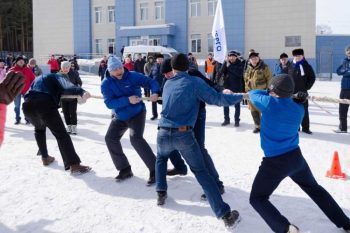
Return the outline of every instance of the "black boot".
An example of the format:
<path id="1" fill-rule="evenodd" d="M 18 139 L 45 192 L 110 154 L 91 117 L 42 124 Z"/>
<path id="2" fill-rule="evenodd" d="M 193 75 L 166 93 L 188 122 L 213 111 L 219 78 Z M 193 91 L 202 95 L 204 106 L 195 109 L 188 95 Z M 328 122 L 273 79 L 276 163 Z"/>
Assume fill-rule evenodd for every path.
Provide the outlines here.
<path id="1" fill-rule="evenodd" d="M 350 222 L 344 226 L 343 227 L 344 230 L 348 233 L 350 233 Z"/>
<path id="2" fill-rule="evenodd" d="M 167 197 L 167 192 L 165 191 L 157 191 L 158 196 L 157 201 L 157 205 L 160 206 L 165 204 L 165 201 Z"/>
<path id="3" fill-rule="evenodd" d="M 251 116 L 252 115 L 256 130 L 257 129 L 259 129 L 260 125 L 260 121 L 261 115 L 260 117 L 260 112 L 254 111 L 255 112 L 251 112 Z M 261 132 L 260 131 L 260 130 L 256 132 L 253 133 Z"/>
<path id="4" fill-rule="evenodd" d="M 169 176 L 173 176 L 178 175 L 183 176 L 187 174 L 187 170 L 186 172 L 183 172 L 176 168 L 172 168 L 174 169 L 168 169 L 167 171 L 167 175 Z"/>
<path id="5" fill-rule="evenodd" d="M 304 129 L 303 127 L 302 132 L 303 132 L 307 134 L 310 134 L 311 136 L 312 132 L 308 129 Z"/>
<path id="6" fill-rule="evenodd" d="M 259 133 L 260 131 L 260 129 L 259 128 L 255 128 L 253 131 L 253 133 Z"/>
<path id="7" fill-rule="evenodd" d="M 225 119 L 223 123 L 222 122 L 221 126 L 225 126 L 230 124 L 230 120 L 226 119 Z"/>
<path id="8" fill-rule="evenodd" d="M 129 166 L 125 168 L 120 170 L 119 174 L 117 174 L 119 175 L 115 177 L 116 181 L 119 182 L 124 180 L 133 176 L 132 169 L 131 171 L 131 166 Z"/>
<path id="9" fill-rule="evenodd" d="M 151 171 L 150 174 L 149 179 L 147 181 L 147 186 L 150 186 L 154 184 L 155 182 L 155 171 Z"/>
<path id="10" fill-rule="evenodd" d="M 240 220 L 240 216 L 238 211 L 236 210 L 232 210 L 234 211 L 229 212 L 223 217 L 222 218 L 224 222 L 226 228 L 233 228 L 238 224 Z"/>

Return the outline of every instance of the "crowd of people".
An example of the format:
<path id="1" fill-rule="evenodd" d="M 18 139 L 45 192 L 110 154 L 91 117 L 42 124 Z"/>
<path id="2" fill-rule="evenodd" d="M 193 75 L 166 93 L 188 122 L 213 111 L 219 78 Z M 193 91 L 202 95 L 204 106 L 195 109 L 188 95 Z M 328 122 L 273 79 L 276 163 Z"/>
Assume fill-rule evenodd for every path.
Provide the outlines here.
<path id="1" fill-rule="evenodd" d="M 106 145 L 118 173 L 115 178 L 117 182 L 125 181 L 134 175 L 120 141 L 125 132 L 129 129 L 130 141 L 149 171 L 147 186 L 156 185 L 157 205 L 161 206 L 166 204 L 168 189 L 166 176 L 187 175 L 187 164 L 204 191 L 201 200 L 207 200 L 216 217 L 222 220 L 227 228 L 233 228 L 240 220 L 240 213 L 223 201 L 222 194 L 226 193 L 223 183 L 205 144 L 206 103 L 224 107 L 224 121 L 221 126 L 230 124 L 229 106 L 235 106 L 234 127 L 240 127 L 240 103 L 248 99 L 248 107 L 251 112 L 254 124 L 253 133 L 260 133 L 261 145 L 265 156 L 253 182 L 249 202 L 274 232 L 299 233 L 298 227 L 288 221 L 268 199 L 282 180 L 289 177 L 304 190 L 336 226 L 350 233 L 350 220 L 328 192 L 318 184 L 302 154 L 299 144 L 299 131 L 311 134 L 308 110 L 308 93 L 315 81 L 315 73 L 304 57 L 304 49 L 296 49 L 292 51 L 293 60 L 289 61 L 287 53 L 282 53 L 273 73 L 257 52 L 251 49 L 246 62 L 238 51 L 229 51 L 225 62 L 221 64 L 213 59 L 213 55 L 209 53 L 205 63 L 205 75 L 198 70 L 198 64 L 192 53 L 186 54 L 178 53 L 170 59 L 164 59 L 163 55 L 157 54 L 146 59 L 139 54 L 134 62 L 128 55 L 123 61 L 114 56 L 104 57 L 98 71 L 101 78 L 101 90 L 106 107 L 115 112 L 105 136 Z M 75 150 L 69 134 L 76 134 L 77 118 L 77 99 L 61 99 L 62 95 L 80 95 L 85 102 L 91 95 L 83 89 L 76 61 L 65 61 L 63 56 L 57 60 L 53 54 L 48 62 L 50 66 L 50 74 L 40 75 L 40 69 L 32 59 L 27 64 L 22 57 L 17 57 L 8 73 L 1 71 L 4 62 L 0 62 L 0 126 L 1 131 L 0 144 L 2 140 L 6 106 L 15 99 L 16 124 L 21 120 L 19 113 L 21 98 L 24 97 L 23 110 L 26 121 L 34 126 L 35 138 L 45 167 L 56 159 L 49 155 L 46 143 L 46 128 L 50 129 L 57 141 L 65 169 L 70 170 L 72 174 L 82 174 L 90 171 L 91 167 L 82 165 L 80 159 Z M 146 105 L 142 102 L 142 89 L 152 104 L 152 120 L 158 119 L 157 150 L 156 155 L 143 137 L 146 119 Z M 350 47 L 346 47 L 347 57 L 337 71 L 339 75 L 343 75 L 340 98 L 349 98 L 350 84 Z M 347 132 L 347 113 L 349 105 L 341 104 L 339 108 L 340 124 L 337 134 Z M 57 109 L 62 107 L 67 126 L 67 130 Z M 168 158 L 173 165 L 174 169 L 167 169 Z M 158 114 L 157 104 L 162 104 L 162 111 Z"/>

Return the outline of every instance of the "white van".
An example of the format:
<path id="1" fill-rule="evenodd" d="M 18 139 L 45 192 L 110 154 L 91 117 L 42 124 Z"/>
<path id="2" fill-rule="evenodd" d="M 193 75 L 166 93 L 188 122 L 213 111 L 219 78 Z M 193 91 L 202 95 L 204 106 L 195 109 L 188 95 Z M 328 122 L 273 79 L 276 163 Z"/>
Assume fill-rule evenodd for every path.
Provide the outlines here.
<path id="1" fill-rule="evenodd" d="M 158 54 L 162 54 L 166 60 L 166 58 L 170 58 L 173 56 L 177 53 L 178 53 L 175 49 L 167 47 L 157 46 L 150 46 L 142 45 L 138 45 L 136 46 L 128 46 L 124 47 L 123 58 L 124 60 L 130 53 L 132 60 L 136 60 L 137 59 L 137 55 L 140 54 L 144 57 L 153 56 L 153 57 Z"/>

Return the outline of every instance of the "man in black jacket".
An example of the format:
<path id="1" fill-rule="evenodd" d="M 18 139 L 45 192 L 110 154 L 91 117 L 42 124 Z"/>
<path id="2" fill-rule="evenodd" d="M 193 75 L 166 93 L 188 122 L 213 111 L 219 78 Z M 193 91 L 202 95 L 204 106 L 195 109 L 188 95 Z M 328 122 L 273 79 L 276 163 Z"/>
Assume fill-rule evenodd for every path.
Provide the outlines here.
<path id="1" fill-rule="evenodd" d="M 147 62 L 143 59 L 141 54 L 139 54 L 138 53 L 137 58 L 134 63 L 134 71 L 141 73 L 141 74 L 145 74 L 144 71 L 144 67 L 146 63 Z"/>
<path id="2" fill-rule="evenodd" d="M 239 53 L 235 51 L 230 51 L 228 54 L 228 60 L 224 62 L 218 75 L 219 79 L 222 78 L 223 80 L 223 87 L 230 90 L 235 93 L 238 93 L 243 91 L 243 63 L 238 59 Z M 235 104 L 235 122 L 234 126 L 239 128 L 240 116 L 240 103 L 236 103 L 238 104 Z M 227 106 L 225 107 L 224 108 L 224 121 L 221 126 L 225 126 L 229 124 L 230 124 L 229 107 Z"/>
<path id="3" fill-rule="evenodd" d="M 311 89 L 315 81 L 315 74 L 313 69 L 309 63 L 306 60 L 304 56 L 304 50 L 300 48 L 301 49 L 296 49 L 292 51 L 293 57 L 293 64 L 289 66 L 288 73 L 293 79 L 295 84 L 294 93 L 295 94 L 299 92 L 306 92 Z M 307 101 L 303 104 L 304 106 L 305 112 L 304 117 L 302 121 L 302 132 L 309 134 L 313 134 L 310 130 L 309 114 L 308 109 L 308 101 Z"/>

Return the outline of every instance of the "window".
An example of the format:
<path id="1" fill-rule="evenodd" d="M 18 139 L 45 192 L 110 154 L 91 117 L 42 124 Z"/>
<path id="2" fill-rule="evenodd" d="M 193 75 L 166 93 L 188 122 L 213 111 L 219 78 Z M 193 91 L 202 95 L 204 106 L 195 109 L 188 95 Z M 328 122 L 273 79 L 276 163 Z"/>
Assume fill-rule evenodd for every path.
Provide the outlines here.
<path id="1" fill-rule="evenodd" d="M 102 7 L 95 7 L 95 23 L 101 23 L 102 19 Z"/>
<path id="2" fill-rule="evenodd" d="M 211 52 L 212 54 L 213 50 L 214 40 L 211 33 L 210 32 L 207 36 L 208 48 L 208 52 Z"/>
<path id="3" fill-rule="evenodd" d="M 108 6 L 108 22 L 111 23 L 115 22 L 115 6 Z"/>
<path id="4" fill-rule="evenodd" d="M 286 36 L 285 39 L 285 47 L 300 47 L 301 45 L 301 36 Z"/>
<path id="5" fill-rule="evenodd" d="M 217 0 L 208 0 L 208 16 L 214 16 L 215 14 L 217 4 Z"/>
<path id="6" fill-rule="evenodd" d="M 159 1 L 155 2 L 155 19 L 158 20 L 163 20 L 164 18 L 164 2 L 162 1 Z"/>
<path id="7" fill-rule="evenodd" d="M 140 20 L 143 21 L 148 20 L 148 3 L 141 3 L 140 6 Z"/>
<path id="8" fill-rule="evenodd" d="M 151 38 L 150 40 L 149 38 L 148 44 L 151 46 L 160 46 L 160 38 Z"/>
<path id="9" fill-rule="evenodd" d="M 201 35 L 199 34 L 192 34 L 191 37 L 191 52 L 196 53 L 200 53 L 201 51 Z"/>
<path id="10" fill-rule="evenodd" d="M 190 0 L 190 16 L 192 17 L 196 17 L 201 15 L 200 6 L 200 0 Z"/>
<path id="11" fill-rule="evenodd" d="M 115 39 L 109 39 L 107 40 L 108 52 L 110 54 L 114 54 L 115 52 Z"/>
<path id="12" fill-rule="evenodd" d="M 102 42 L 102 39 L 95 39 L 95 44 L 96 52 L 97 54 L 101 54 L 102 52 L 102 44 L 101 46 Z"/>

